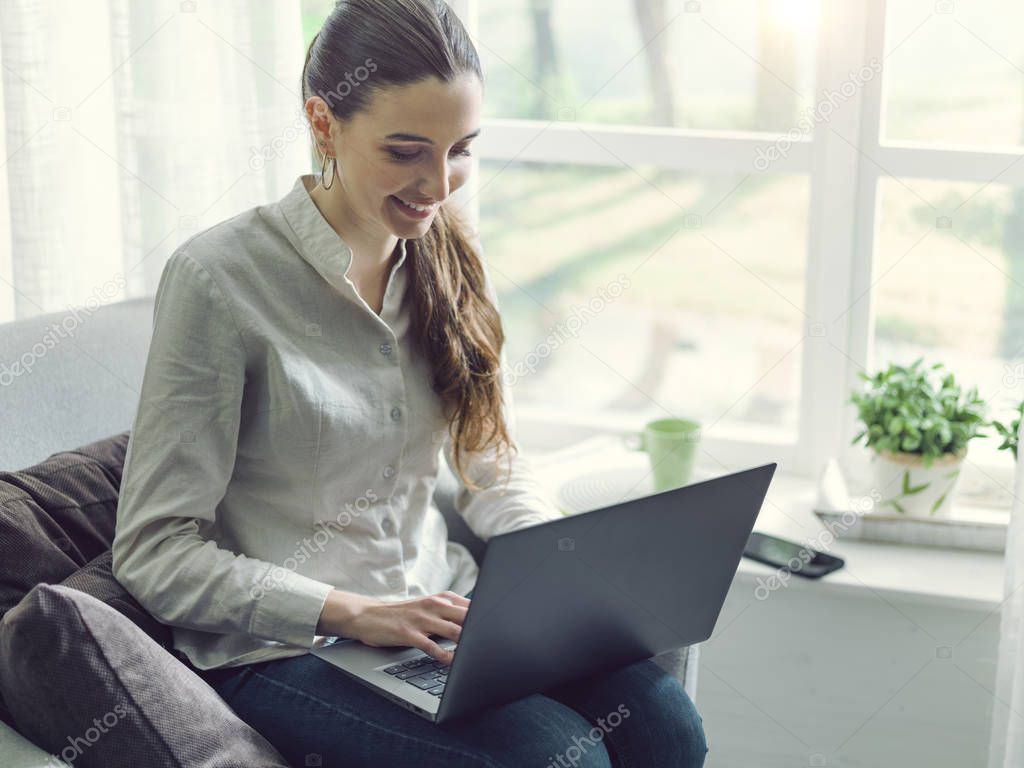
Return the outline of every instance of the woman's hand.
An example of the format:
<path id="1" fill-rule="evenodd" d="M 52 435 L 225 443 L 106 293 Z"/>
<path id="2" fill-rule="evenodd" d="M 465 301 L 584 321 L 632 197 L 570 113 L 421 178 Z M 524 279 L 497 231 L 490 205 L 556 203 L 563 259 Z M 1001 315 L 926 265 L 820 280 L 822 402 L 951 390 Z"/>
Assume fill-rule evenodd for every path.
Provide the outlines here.
<path id="1" fill-rule="evenodd" d="M 353 593 L 334 590 L 329 596 L 317 628 L 317 634 L 342 636 L 356 639 L 370 646 L 409 646 L 418 648 L 444 664 L 450 664 L 454 655 L 453 651 L 444 649 L 428 637 L 435 635 L 458 642 L 470 601 L 469 599 L 451 591 L 395 602 L 385 602 Z"/>

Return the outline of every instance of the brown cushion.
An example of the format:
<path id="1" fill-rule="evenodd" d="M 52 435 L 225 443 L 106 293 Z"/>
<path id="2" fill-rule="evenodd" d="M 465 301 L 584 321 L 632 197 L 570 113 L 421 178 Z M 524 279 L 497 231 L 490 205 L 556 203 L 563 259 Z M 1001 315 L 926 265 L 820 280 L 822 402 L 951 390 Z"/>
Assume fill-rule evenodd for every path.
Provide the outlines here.
<path id="1" fill-rule="evenodd" d="M 23 598 L 38 583 L 59 583 L 71 577 L 110 548 L 115 528 L 117 501 L 129 432 L 124 432 L 76 449 L 58 453 L 25 470 L 0 472 L 0 618 Z M 97 583 L 103 565 L 98 563 L 90 572 L 78 575 L 72 586 L 112 597 L 112 590 Z M 0 721 L 14 723 L 0 696 Z M 143 628 L 153 636 L 159 631 L 151 625 Z M 111 603 L 120 610 L 122 603 Z"/>
<path id="2" fill-rule="evenodd" d="M 39 583 L 59 583 L 111 547 L 115 528 L 117 501 L 129 433 L 125 432 L 77 449 L 58 453 L 29 468 L 13 472 L 0 472 L 0 616 L 19 602 L 30 589 Z"/>
<path id="3" fill-rule="evenodd" d="M 241 720 L 208 684 L 117 611 L 92 596 L 66 586 L 42 584 L 32 589 L 0 624 L 0 690 L 10 706 L 17 728 L 38 746 L 81 768 L 115 765 L 182 768 L 194 766 L 218 767 L 289 768 L 283 758 L 261 735 Z"/>

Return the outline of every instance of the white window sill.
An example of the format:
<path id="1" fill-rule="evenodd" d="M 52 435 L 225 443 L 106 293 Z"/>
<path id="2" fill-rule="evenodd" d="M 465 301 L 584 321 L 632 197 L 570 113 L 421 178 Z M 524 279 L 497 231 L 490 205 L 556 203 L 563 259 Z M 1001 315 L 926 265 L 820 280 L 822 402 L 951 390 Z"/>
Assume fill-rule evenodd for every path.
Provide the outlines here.
<path id="1" fill-rule="evenodd" d="M 809 590 L 853 596 L 871 595 L 893 600 L 986 611 L 997 609 L 1003 599 L 1003 554 L 997 553 L 837 539 L 829 544 L 827 530 L 812 511 L 817 492 L 816 480 L 785 473 L 780 463 L 754 529 L 811 546 L 843 558 L 846 566 L 815 581 L 793 575 L 781 589 Z M 519 434 L 525 451 L 530 455 L 539 479 L 558 500 L 563 484 L 582 475 L 603 475 L 622 469 L 644 467 L 647 455 L 622 448 L 617 424 L 602 432 L 582 427 L 555 434 L 550 422 L 541 440 L 528 439 L 537 425 L 525 426 L 520 416 Z M 742 558 L 732 589 L 743 584 L 753 591 L 778 573 L 775 568 Z M 597 460 L 592 451 L 582 450 L 581 442 L 589 438 L 600 445 L 601 438 L 607 441 Z M 719 466 L 697 466 L 705 477 L 727 473 Z M 734 463 L 736 470 L 762 463 L 759 459 L 745 464 Z M 549 447 L 538 449 L 537 442 Z"/>
<path id="2" fill-rule="evenodd" d="M 1003 599 L 1004 562 L 1002 553 L 983 552 L 836 539 L 827 551 L 846 560 L 844 567 L 818 580 L 791 577 L 785 589 L 815 590 L 819 592 L 872 594 L 889 599 L 989 611 L 997 608 Z M 812 510 L 816 495 L 816 484 L 806 479 L 776 474 L 754 529 L 802 543 L 817 542 L 826 530 Z M 748 583 L 753 590 L 777 572 L 774 568 L 743 558 L 736 577 L 738 583 Z"/>

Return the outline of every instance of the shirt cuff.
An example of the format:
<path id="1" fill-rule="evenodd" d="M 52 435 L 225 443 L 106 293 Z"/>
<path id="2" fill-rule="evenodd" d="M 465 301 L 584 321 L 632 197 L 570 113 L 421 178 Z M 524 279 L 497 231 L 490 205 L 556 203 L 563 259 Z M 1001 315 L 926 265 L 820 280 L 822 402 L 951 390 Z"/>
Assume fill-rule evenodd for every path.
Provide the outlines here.
<path id="1" fill-rule="evenodd" d="M 516 518 L 512 526 L 505 532 L 509 532 L 551 521 L 563 518 L 565 514 L 561 509 L 551 503 L 542 502 L 538 505 L 523 509 L 523 514 Z"/>
<path id="2" fill-rule="evenodd" d="M 254 596 L 257 600 L 250 631 L 255 636 L 312 648 L 316 637 L 316 628 L 328 596 L 334 587 L 330 584 L 305 576 L 279 566 L 273 565 L 260 586 L 254 588 Z"/>

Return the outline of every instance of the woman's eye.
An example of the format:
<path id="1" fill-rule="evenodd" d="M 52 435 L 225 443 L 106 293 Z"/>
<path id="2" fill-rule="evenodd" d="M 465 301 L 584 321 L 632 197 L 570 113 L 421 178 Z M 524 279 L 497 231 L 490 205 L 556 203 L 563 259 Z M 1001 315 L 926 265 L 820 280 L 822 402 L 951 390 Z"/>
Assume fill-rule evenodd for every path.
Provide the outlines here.
<path id="1" fill-rule="evenodd" d="M 399 152 L 389 148 L 389 153 L 394 160 L 400 162 L 407 162 L 412 161 L 419 157 L 420 153 L 419 152 L 407 153 Z M 453 149 L 451 153 L 460 156 L 468 157 L 473 154 L 467 146 L 461 149 Z"/>

